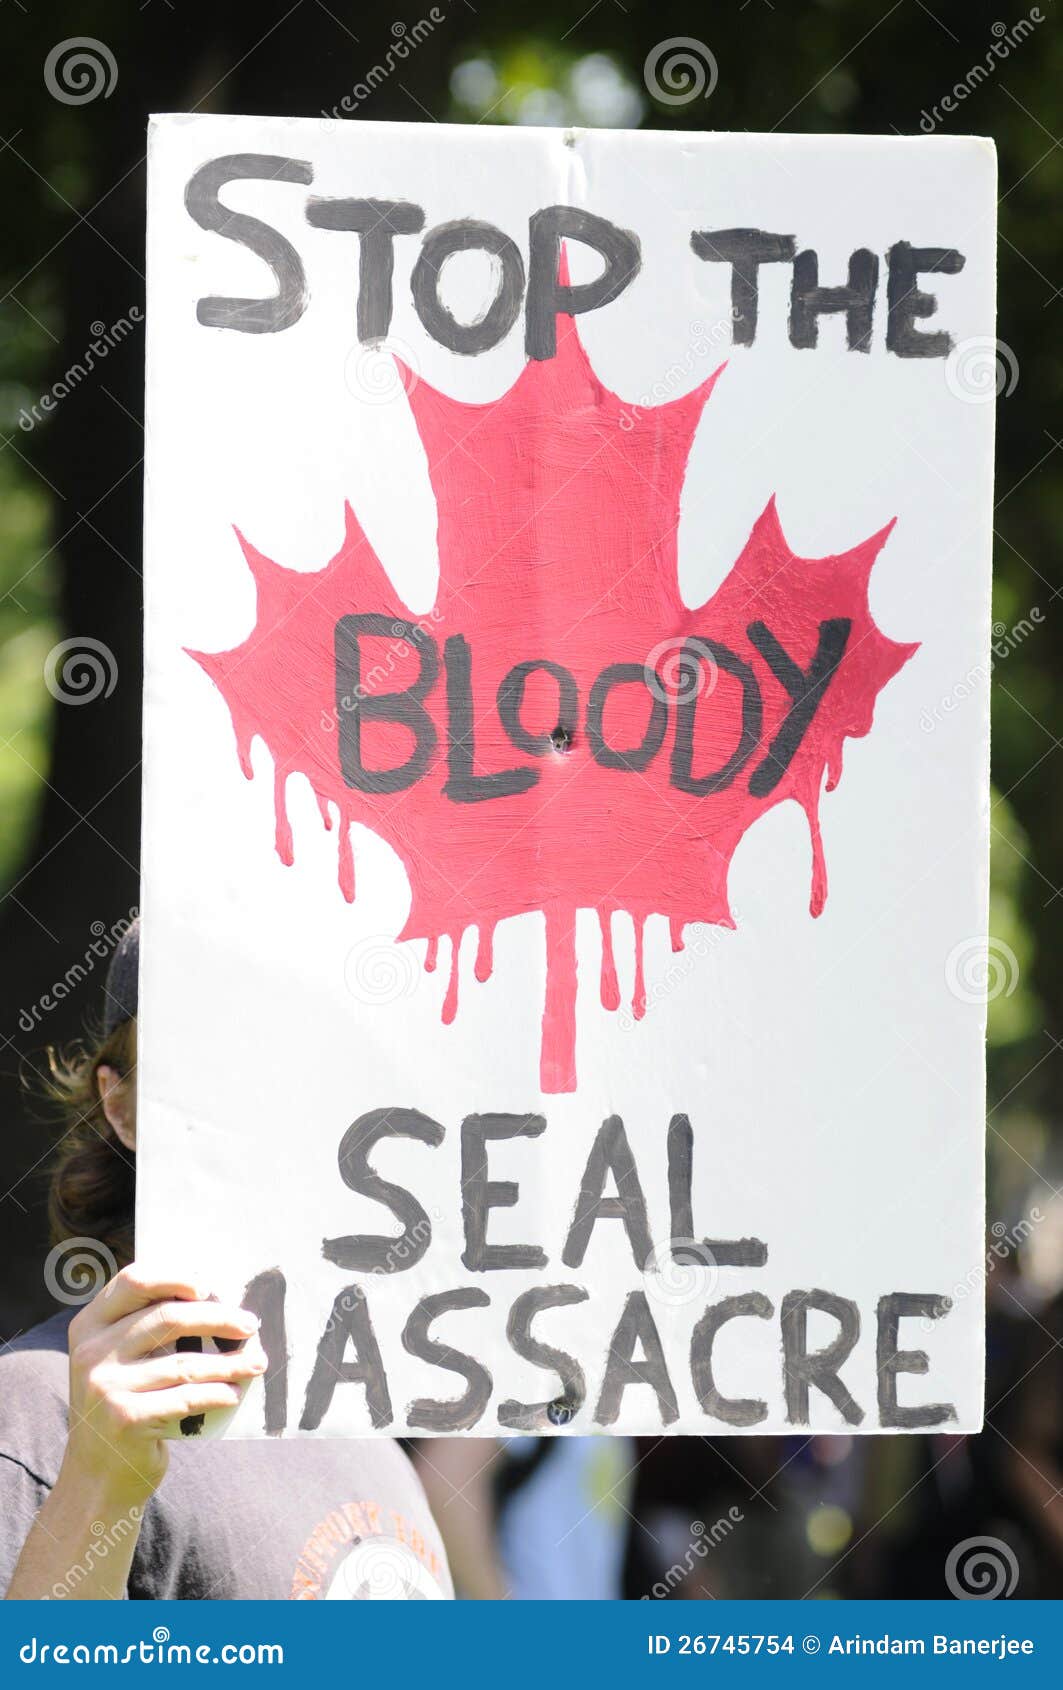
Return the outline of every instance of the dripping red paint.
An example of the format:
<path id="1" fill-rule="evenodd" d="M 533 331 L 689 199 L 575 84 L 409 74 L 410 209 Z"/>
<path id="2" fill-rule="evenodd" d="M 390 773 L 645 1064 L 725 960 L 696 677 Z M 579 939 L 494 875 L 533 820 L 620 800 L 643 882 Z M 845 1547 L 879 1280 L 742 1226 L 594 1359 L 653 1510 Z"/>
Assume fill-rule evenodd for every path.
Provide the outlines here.
<path id="1" fill-rule="evenodd" d="M 570 318 L 560 318 L 556 357 L 527 365 L 507 394 L 482 406 L 454 401 L 404 372 L 409 403 L 425 450 L 438 509 L 439 587 L 433 614 L 416 627 L 348 506 L 341 550 L 317 575 L 284 570 L 238 536 L 257 585 L 257 624 L 233 652 L 194 655 L 228 700 L 244 774 L 251 777 L 250 742 L 259 734 L 275 760 L 276 850 L 290 864 L 294 846 L 284 804 L 288 777 L 307 776 L 329 828 L 336 811 L 340 889 L 349 902 L 356 892 L 350 825 L 365 824 L 394 846 L 406 866 L 413 900 L 401 940 L 426 939 L 425 969 L 436 969 L 440 937 L 451 941 L 442 1015 L 450 1023 L 458 1010 L 460 940 L 468 927 L 477 927 L 476 979 L 491 976 L 496 923 L 539 910 L 545 921 L 545 988 L 540 1073 L 544 1093 L 576 1089 L 576 911 L 595 909 L 601 926 L 600 1002 L 613 1011 L 620 1001 L 610 925 L 617 910 L 631 914 L 637 943 L 633 1015 L 645 1013 L 644 924 L 652 913 L 667 917 L 675 950 L 689 921 L 733 925 L 726 892 L 729 863 L 743 832 L 772 805 L 794 798 L 807 813 L 813 850 L 811 914 L 818 915 L 827 897 L 819 795 L 840 779 L 843 739 L 870 731 L 876 696 L 918 647 L 889 640 L 875 627 L 868 605 L 868 576 L 892 524 L 844 554 L 811 560 L 794 556 L 770 501 L 727 578 L 702 608 L 685 607 L 678 590 L 676 533 L 685 467 L 700 415 L 720 371 L 682 399 L 634 414 L 598 382 Z"/>

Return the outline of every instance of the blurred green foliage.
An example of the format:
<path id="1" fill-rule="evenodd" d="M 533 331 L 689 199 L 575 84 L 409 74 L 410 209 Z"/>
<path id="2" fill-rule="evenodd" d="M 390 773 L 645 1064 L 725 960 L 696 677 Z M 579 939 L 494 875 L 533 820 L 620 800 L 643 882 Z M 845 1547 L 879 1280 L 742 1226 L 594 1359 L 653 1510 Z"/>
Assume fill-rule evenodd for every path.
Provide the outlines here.
<path id="1" fill-rule="evenodd" d="M 49 742 L 53 702 L 44 680 L 47 655 L 60 636 L 57 615 L 59 556 L 48 548 L 51 507 L 48 488 L 25 460 L 26 431 L 18 422 L 38 397 L 55 331 L 47 323 L 56 313 L 39 288 L 30 291 L 31 304 L 24 308 L 11 297 L 0 307 L 0 425 L 10 441 L 0 456 L 0 714 L 0 813 L 5 818 L 0 834 L 0 891 L 10 887 L 34 832 L 49 766 Z"/>

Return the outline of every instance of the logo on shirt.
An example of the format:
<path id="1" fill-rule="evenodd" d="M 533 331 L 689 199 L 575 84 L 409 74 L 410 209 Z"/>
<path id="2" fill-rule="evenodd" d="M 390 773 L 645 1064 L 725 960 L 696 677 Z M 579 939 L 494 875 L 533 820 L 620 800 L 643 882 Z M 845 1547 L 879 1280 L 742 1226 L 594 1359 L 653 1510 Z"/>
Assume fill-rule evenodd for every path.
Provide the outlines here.
<path id="1" fill-rule="evenodd" d="M 437 1577 L 442 1570 L 439 1556 L 427 1545 L 423 1535 L 395 1510 L 385 1512 L 373 1501 L 346 1502 L 316 1525 L 298 1557 L 291 1592 L 292 1600 L 426 1600 L 446 1599 Z"/>

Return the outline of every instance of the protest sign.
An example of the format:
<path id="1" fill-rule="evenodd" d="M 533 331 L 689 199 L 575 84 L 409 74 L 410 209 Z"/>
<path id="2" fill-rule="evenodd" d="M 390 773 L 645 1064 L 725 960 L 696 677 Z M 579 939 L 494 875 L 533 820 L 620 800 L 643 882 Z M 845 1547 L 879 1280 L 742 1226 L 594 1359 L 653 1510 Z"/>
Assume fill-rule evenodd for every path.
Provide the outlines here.
<path id="1" fill-rule="evenodd" d="M 878 1431 L 980 1424 L 983 1076 L 995 186 L 992 148 L 979 140 L 616 133 L 175 116 L 154 121 L 150 154 L 145 785 L 138 1250 L 198 1262 L 260 1311 L 272 1367 L 231 1423 L 240 1434 Z"/>

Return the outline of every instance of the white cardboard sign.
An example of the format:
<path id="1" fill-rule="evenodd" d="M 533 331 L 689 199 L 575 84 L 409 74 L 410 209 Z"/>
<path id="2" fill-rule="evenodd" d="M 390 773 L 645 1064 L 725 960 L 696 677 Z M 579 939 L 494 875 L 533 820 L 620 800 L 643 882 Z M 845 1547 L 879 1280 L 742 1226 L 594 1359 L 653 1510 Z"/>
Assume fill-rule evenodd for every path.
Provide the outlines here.
<path id="1" fill-rule="evenodd" d="M 153 122 L 150 152 L 145 782 L 138 1252 L 192 1261 L 259 1309 L 272 1366 L 232 1421 L 239 1434 L 850 1431 L 979 1426 L 982 1412 L 982 1154 L 992 416 L 995 172 L 983 140 L 572 132 L 171 115 Z"/>

